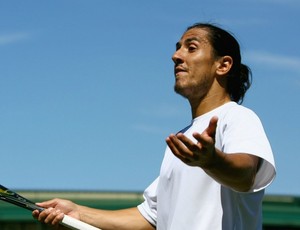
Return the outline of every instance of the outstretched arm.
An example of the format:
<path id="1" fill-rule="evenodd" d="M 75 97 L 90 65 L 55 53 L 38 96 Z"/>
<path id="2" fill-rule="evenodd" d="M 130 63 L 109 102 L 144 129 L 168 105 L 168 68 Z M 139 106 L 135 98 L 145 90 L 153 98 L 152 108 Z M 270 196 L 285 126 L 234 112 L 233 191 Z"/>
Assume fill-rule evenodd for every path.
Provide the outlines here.
<path id="1" fill-rule="evenodd" d="M 197 141 L 197 143 L 191 140 L 181 133 L 175 134 L 177 135 L 171 134 L 166 140 L 166 141 L 173 154 L 187 164 L 191 166 L 199 166 L 210 176 L 220 183 L 237 191 L 244 192 L 248 191 L 252 186 L 254 182 L 259 162 L 259 157 L 249 154 L 242 153 L 226 154 L 215 148 L 215 135 L 218 118 L 213 116 L 208 126 L 203 133 L 194 133 L 193 136 Z"/>
<path id="2" fill-rule="evenodd" d="M 40 206 L 46 208 L 43 212 L 39 213 L 36 209 L 33 213 L 33 216 L 41 222 L 57 227 L 63 218 L 64 214 L 69 215 L 73 217 L 103 230 L 109 229 L 110 230 L 116 229 L 119 230 L 153 230 L 155 229 L 140 213 L 137 208 L 132 208 L 121 210 L 114 211 L 110 211 L 95 209 L 84 206 L 78 205 L 72 202 L 67 200 L 57 199 L 52 200 L 40 203 L 36 203 Z"/>

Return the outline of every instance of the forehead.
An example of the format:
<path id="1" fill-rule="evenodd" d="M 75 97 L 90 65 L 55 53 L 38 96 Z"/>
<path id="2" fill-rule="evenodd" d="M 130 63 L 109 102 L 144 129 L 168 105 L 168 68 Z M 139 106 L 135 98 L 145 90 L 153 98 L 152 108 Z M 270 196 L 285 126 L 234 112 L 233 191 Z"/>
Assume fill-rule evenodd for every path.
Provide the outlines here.
<path id="1" fill-rule="evenodd" d="M 209 43 L 208 37 L 208 33 L 205 29 L 199 28 L 193 28 L 185 32 L 182 36 L 180 40 L 180 43 L 184 43 L 188 41 L 194 40 L 203 43 Z"/>

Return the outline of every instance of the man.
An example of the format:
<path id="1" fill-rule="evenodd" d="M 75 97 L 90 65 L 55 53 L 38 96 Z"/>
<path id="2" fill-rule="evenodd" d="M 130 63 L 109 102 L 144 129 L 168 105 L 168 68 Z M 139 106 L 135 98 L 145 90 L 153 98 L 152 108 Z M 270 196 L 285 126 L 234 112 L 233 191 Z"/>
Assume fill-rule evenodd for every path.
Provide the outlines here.
<path id="1" fill-rule="evenodd" d="M 98 210 L 77 205 L 69 201 L 56 199 L 38 204 L 48 209 L 40 213 L 35 210 L 32 215 L 40 221 L 50 224 L 56 225 L 62 220 L 64 213 L 103 229 L 133 230 L 138 229 L 178 230 L 255 229 L 262 229 L 262 200 L 265 188 L 271 183 L 275 176 L 275 166 L 272 151 L 260 121 L 258 117 L 250 110 L 238 104 L 242 102 L 246 91 L 250 86 L 251 74 L 249 68 L 241 63 L 240 48 L 235 38 L 227 32 L 213 25 L 198 23 L 188 28 L 176 46 L 176 51 L 172 58 L 175 65 L 175 91 L 179 94 L 188 99 L 191 106 L 192 120 L 191 124 L 176 134 L 172 134 L 166 139 L 167 147 L 159 176 L 144 192 L 145 201 L 137 207 L 129 209 L 114 211 Z"/>

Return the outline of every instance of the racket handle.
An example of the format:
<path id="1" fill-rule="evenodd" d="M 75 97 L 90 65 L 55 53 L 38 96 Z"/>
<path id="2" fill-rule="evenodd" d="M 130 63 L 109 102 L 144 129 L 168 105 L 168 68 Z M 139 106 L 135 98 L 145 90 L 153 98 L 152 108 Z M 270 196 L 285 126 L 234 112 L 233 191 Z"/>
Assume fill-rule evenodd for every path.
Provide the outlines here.
<path id="1" fill-rule="evenodd" d="M 100 229 L 95 227 L 81 221 L 67 215 L 64 215 L 64 217 L 62 221 L 61 222 L 62 225 L 71 229 L 76 230 L 102 230 Z"/>

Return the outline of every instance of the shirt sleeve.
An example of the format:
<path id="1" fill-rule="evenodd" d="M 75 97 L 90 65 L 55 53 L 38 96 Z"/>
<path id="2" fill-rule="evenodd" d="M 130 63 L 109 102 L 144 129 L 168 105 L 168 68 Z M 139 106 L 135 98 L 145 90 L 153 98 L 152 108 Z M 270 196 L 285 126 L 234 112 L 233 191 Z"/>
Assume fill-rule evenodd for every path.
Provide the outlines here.
<path id="1" fill-rule="evenodd" d="M 156 226 L 157 220 L 157 186 L 159 181 L 159 177 L 154 181 L 153 181 L 151 185 L 145 190 L 143 195 L 144 199 L 144 202 L 137 206 L 138 209 L 145 219 L 153 225 Z"/>
<path id="2" fill-rule="evenodd" d="M 257 156 L 261 158 L 261 163 L 258 171 L 256 176 L 254 184 L 250 192 L 253 192 L 261 190 L 268 186 L 273 180 L 276 174 L 275 164 L 271 147 L 261 122 L 257 115 L 253 111 L 246 108 L 244 108 L 237 111 L 231 111 L 228 115 L 223 118 L 223 129 L 220 133 L 222 142 L 221 147 L 222 151 L 226 153 L 244 153 L 251 154 Z"/>

